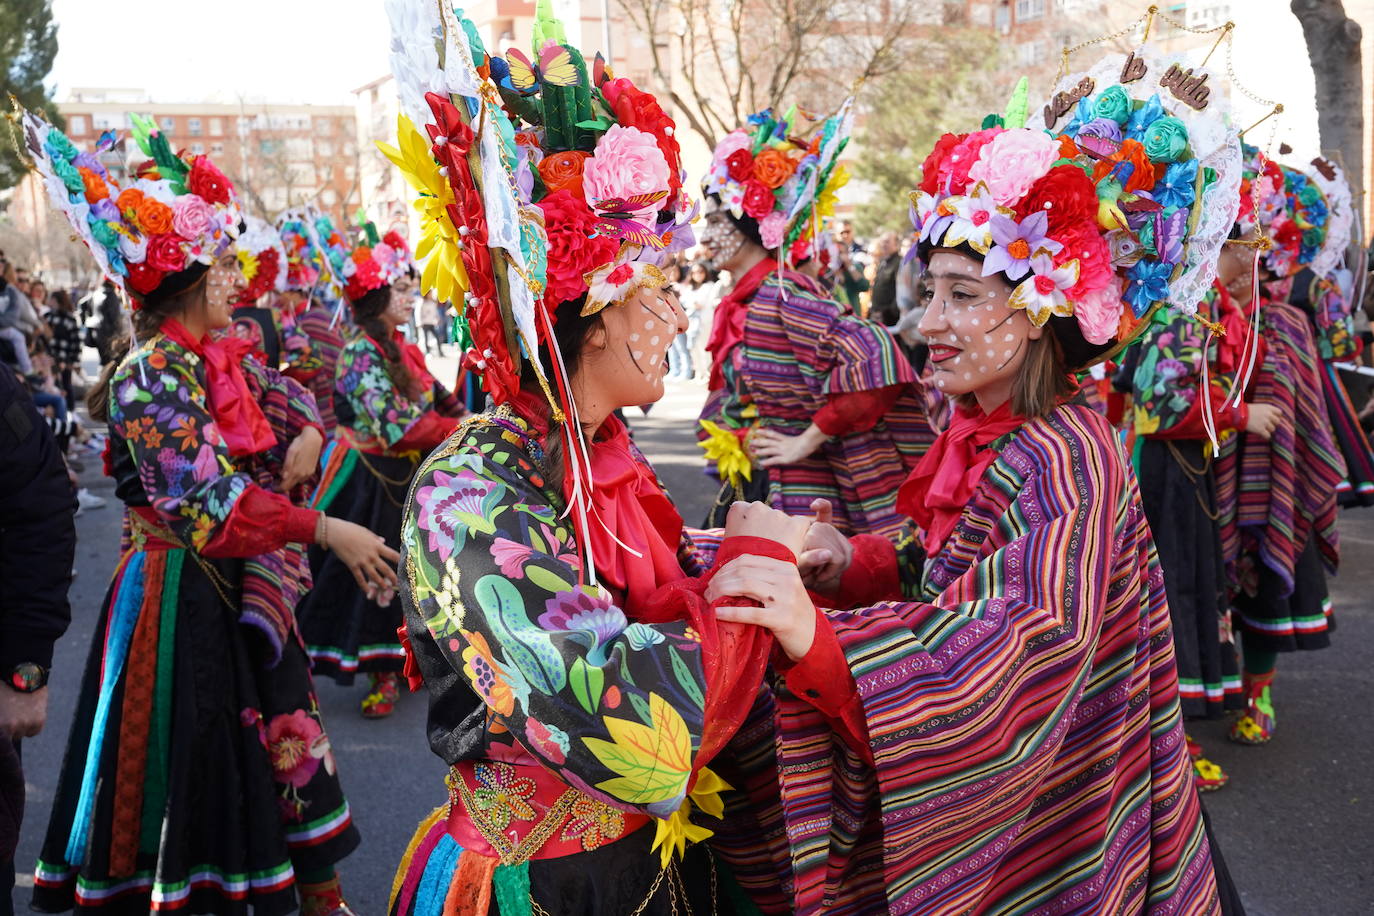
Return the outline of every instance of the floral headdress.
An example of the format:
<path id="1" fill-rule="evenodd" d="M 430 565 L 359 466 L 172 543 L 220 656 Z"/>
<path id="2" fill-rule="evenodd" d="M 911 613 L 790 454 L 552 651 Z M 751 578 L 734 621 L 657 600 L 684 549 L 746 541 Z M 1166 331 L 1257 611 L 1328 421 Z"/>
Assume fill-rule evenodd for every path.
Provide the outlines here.
<path id="1" fill-rule="evenodd" d="M 379 238 L 374 225 L 368 222 L 363 228 L 363 235 L 359 243 L 352 248 L 342 266 L 342 274 L 346 279 L 345 292 L 350 301 L 356 301 L 372 290 L 391 284 L 412 269 L 409 245 L 394 229 Z"/>
<path id="2" fill-rule="evenodd" d="M 459 323 L 471 343 L 464 360 L 499 404 L 518 393 L 521 361 L 530 360 L 543 381 L 551 376 L 538 361 L 538 343 L 549 340 L 558 304 L 585 296 L 584 315 L 666 282 L 657 266 L 667 255 L 695 244 L 689 223 L 695 214 L 682 190 L 683 174 L 675 126 L 654 97 L 611 73 L 598 56 L 590 71 L 582 54 L 570 45 L 547 0 L 538 0 L 532 61 L 516 49 L 501 57 L 488 54 L 474 26 L 437 0 L 394 0 L 388 7 L 393 27 L 392 63 L 401 97 L 398 146 L 380 145 L 418 193 L 423 233 L 415 254 L 423 262 L 421 289 L 463 304 Z M 561 418 L 567 397 L 548 392 L 555 414 Z"/>
<path id="3" fill-rule="evenodd" d="M 852 97 L 846 100 L 837 113 L 802 133 L 798 130 L 803 117 L 794 106 L 779 119 L 770 108 L 750 116 L 746 125 L 729 133 L 716 145 L 703 186 L 703 193 L 717 196 L 737 219 L 745 215 L 757 221 L 763 246 L 773 252 L 789 245 L 789 255 L 794 262 L 810 255 L 812 239 L 818 234 L 822 218 L 833 215 L 838 190 L 848 182 L 848 170 L 837 162 L 848 141 L 852 125 Z"/>
<path id="4" fill-rule="evenodd" d="M 1147 47 L 1105 59 L 1090 72 L 1061 79 L 1058 92 L 1044 107 L 1044 130 L 1023 127 L 1028 112 L 1021 87 L 1004 115 L 990 117 L 979 132 L 942 136 L 923 166 L 920 188 L 912 192 L 912 218 L 921 251 L 965 245 L 983 256 L 983 275 L 1001 274 L 1014 286 L 1009 306 L 1025 309 L 1032 323 L 1043 327 L 1052 317 L 1072 318 L 1086 347 L 1075 346 L 1069 360 L 1079 369 L 1129 342 L 1163 303 L 1192 315 L 1214 277 L 1217 255 L 1234 219 L 1239 177 L 1239 142 L 1217 103 L 1199 110 L 1180 103 L 1167 89 L 1167 63 Z M 1124 84 L 1113 77 L 1129 72 L 1134 76 Z M 1055 323 L 1062 342 L 1069 326 Z"/>
<path id="5" fill-rule="evenodd" d="M 235 300 L 236 304 L 252 304 L 267 292 L 285 290 L 286 256 L 281 237 L 272 225 L 257 217 L 249 216 L 246 220 L 246 227 L 235 243 L 241 270 L 248 284 Z"/>
<path id="6" fill-rule="evenodd" d="M 1308 173 L 1309 182 L 1321 192 L 1327 211 L 1324 241 L 1310 265 L 1317 277 L 1327 277 L 1344 266 L 1355 231 L 1355 207 L 1352 191 L 1341 165 L 1323 156 L 1311 160 L 1311 169 Z"/>
<path id="7" fill-rule="evenodd" d="M 1247 234 L 1257 229 L 1266 237 L 1268 244 L 1263 260 L 1266 267 L 1280 280 L 1292 277 L 1315 261 L 1326 241 L 1329 209 L 1321 188 L 1304 173 L 1269 159 L 1259 149 L 1246 145 L 1243 150 L 1245 156 L 1238 224 Z"/>
<path id="8" fill-rule="evenodd" d="M 327 270 L 319 244 L 315 241 L 314 224 L 314 214 L 301 210 L 289 210 L 278 219 L 277 228 L 286 258 L 284 282 L 287 290 L 308 292 L 316 288 L 322 271 Z"/>
<path id="9" fill-rule="evenodd" d="M 106 134 L 96 152 L 80 152 L 63 132 L 30 111 L 20 109 L 25 148 L 54 205 L 63 212 L 106 276 L 133 296 L 135 305 L 167 278 L 198 264 L 209 265 L 232 244 L 239 234 L 242 217 L 232 185 L 207 157 L 176 154 L 153 122 L 131 115 L 134 137 L 146 160 L 135 164 L 122 185 L 99 159 L 114 146 L 113 135 Z"/>

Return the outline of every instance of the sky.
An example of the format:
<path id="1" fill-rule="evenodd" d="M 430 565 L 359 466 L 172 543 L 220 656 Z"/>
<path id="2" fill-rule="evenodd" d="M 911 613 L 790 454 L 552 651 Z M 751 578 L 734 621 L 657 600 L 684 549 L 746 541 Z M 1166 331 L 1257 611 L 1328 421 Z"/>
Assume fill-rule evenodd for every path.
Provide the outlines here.
<path id="1" fill-rule="evenodd" d="M 53 17 L 58 26 L 58 52 L 51 76 L 59 102 L 74 87 L 144 88 L 155 102 L 231 101 L 239 98 L 319 104 L 353 104 L 351 91 L 389 72 L 387 53 L 389 27 L 381 0 L 53 0 Z"/>

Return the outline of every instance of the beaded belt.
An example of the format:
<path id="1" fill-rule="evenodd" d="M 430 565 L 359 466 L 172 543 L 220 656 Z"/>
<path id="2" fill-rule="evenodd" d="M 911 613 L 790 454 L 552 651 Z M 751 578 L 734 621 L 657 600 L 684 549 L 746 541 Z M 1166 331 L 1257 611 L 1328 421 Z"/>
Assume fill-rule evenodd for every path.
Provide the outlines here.
<path id="1" fill-rule="evenodd" d="M 451 767 L 446 779 L 450 797 L 447 832 L 465 849 L 498 859 L 501 865 L 515 865 L 534 859 L 547 859 L 591 851 L 620 839 L 650 822 L 650 816 L 619 810 L 574 789 L 543 767 L 492 761 L 463 761 Z"/>

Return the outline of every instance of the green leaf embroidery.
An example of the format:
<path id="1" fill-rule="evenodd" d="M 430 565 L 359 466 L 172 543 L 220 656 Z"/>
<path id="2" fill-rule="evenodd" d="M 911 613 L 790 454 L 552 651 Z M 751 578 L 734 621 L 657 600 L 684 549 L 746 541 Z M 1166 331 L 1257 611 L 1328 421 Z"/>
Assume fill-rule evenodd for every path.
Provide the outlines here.
<path id="1" fill-rule="evenodd" d="M 547 633 L 533 624 L 528 617 L 521 594 L 510 581 L 499 575 L 486 575 L 475 584 L 474 596 L 485 613 L 486 621 L 495 639 L 504 651 L 507 661 L 522 673 L 534 689 L 546 694 L 556 694 L 566 685 L 566 673 L 561 656 L 554 648 Z"/>
<path id="2" fill-rule="evenodd" d="M 677 649 L 670 648 L 669 653 L 674 673 L 679 683 L 683 687 L 684 691 L 698 707 L 704 708 L 704 696 L 701 691 L 697 679 Z"/>
<path id="3" fill-rule="evenodd" d="M 553 594 L 572 590 L 574 586 L 553 572 L 538 565 L 531 565 L 524 568 L 526 576 L 530 583 Z"/>
<path id="4" fill-rule="evenodd" d="M 578 657 L 569 671 L 569 681 L 576 699 L 586 712 L 594 713 L 599 705 L 604 683 L 604 673 L 600 668 L 588 665 L 584 658 Z"/>

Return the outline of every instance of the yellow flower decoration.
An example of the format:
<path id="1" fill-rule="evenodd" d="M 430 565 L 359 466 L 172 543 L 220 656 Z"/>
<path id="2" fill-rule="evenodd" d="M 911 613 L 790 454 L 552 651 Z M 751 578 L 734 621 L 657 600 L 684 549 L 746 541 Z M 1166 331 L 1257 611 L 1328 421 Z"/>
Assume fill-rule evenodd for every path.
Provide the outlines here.
<path id="1" fill-rule="evenodd" d="M 847 167 L 843 164 L 839 164 L 833 170 L 825 187 L 817 197 L 816 206 L 816 212 L 821 218 L 834 215 L 839 189 L 843 187 L 848 183 L 850 176 Z"/>
<path id="2" fill-rule="evenodd" d="M 460 234 L 446 208 L 455 203 L 454 192 L 430 152 L 430 144 L 407 116 L 398 116 L 398 148 L 378 141 L 377 146 L 400 170 L 408 182 L 420 194 L 413 205 L 421 215 L 421 238 L 415 249 L 415 259 L 426 261 L 421 277 L 421 291 L 426 294 L 433 289 L 442 301 L 453 301 L 455 295 L 468 289 L 469 283 L 461 257 Z"/>
<path id="3" fill-rule="evenodd" d="M 241 272 L 247 282 L 251 283 L 258 273 L 259 266 L 259 262 L 256 254 L 248 251 L 240 250 L 237 255 Z"/>
<path id="4" fill-rule="evenodd" d="M 724 803 L 720 796 L 721 792 L 731 789 L 730 785 L 707 767 L 703 767 L 697 775 L 696 782 L 687 799 L 667 818 L 657 820 L 654 840 L 650 851 L 657 849 L 660 854 L 662 866 L 667 867 L 674 853 L 680 856 L 684 853 L 687 844 L 700 842 L 715 834 L 712 830 L 692 823 L 690 817 L 693 806 L 709 816 L 719 819 L 724 815 Z"/>
<path id="5" fill-rule="evenodd" d="M 708 420 L 703 419 L 698 421 L 709 437 L 698 444 L 705 450 L 707 460 L 715 463 L 720 478 L 734 486 L 738 486 L 739 479 L 750 480 L 752 473 L 752 462 L 741 446 L 739 439 L 734 433 Z"/>

